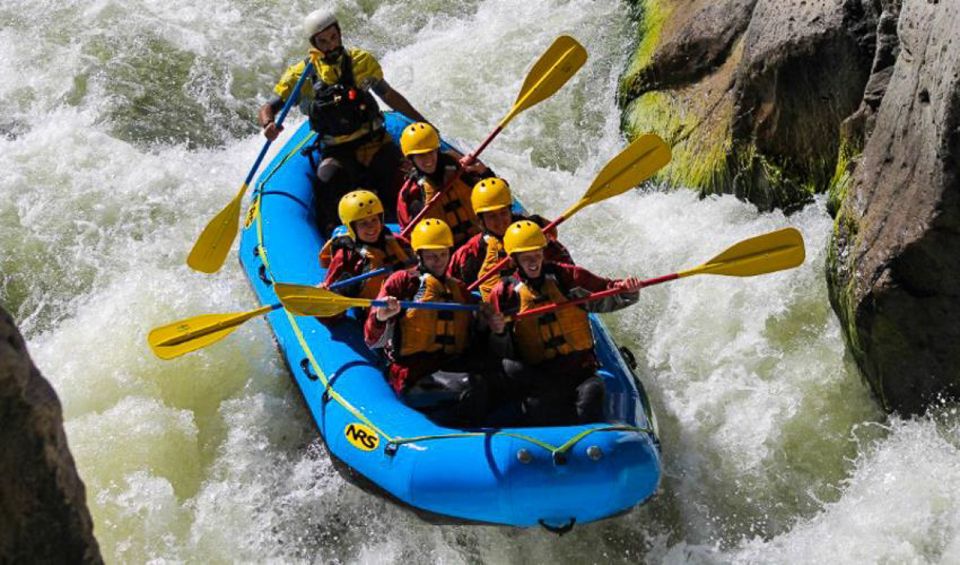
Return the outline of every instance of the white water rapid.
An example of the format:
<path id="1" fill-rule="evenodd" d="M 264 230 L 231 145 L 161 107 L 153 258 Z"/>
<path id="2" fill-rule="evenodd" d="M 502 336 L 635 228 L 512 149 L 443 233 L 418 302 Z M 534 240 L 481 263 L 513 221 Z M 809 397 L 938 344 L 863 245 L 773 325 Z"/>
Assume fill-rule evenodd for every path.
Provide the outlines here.
<path id="1" fill-rule="evenodd" d="M 792 224 L 803 232 L 809 258 L 796 270 L 755 278 L 694 277 L 644 290 L 639 305 L 607 318 L 617 338 L 635 351 L 664 436 L 665 478 L 658 498 L 623 517 L 577 528 L 562 539 L 537 529 L 433 526 L 344 482 L 335 473 L 262 320 L 252 321 L 217 345 L 168 363 L 152 357 L 144 337 L 152 327 L 199 314 L 250 310 L 257 305 L 233 257 L 215 277 L 188 270 L 184 259 L 201 227 L 234 196 L 263 142 L 253 116 L 286 64 L 303 55 L 300 18 L 318 4 L 295 1 L 2 0 L 0 15 L 0 301 L 22 327 L 37 365 L 57 390 L 64 407 L 68 439 L 86 488 L 100 546 L 108 562 L 579 563 L 960 563 L 960 419 L 950 405 L 928 418 L 904 421 L 880 415 L 844 350 L 840 326 L 827 301 L 823 259 L 832 224 L 821 199 L 793 216 L 762 212 L 731 197 L 699 199 L 690 191 L 664 192 L 650 186 L 583 210 L 560 231 L 579 263 L 602 275 L 653 277 L 698 265 L 737 240 Z M 532 61 L 562 32 L 578 38 L 591 55 L 587 64 L 558 94 L 515 119 L 483 155 L 531 209 L 552 217 L 578 199 L 603 164 L 623 146 L 615 97 L 617 78 L 635 39 L 627 4 L 611 0 L 335 0 L 347 41 L 378 55 L 389 81 L 448 136 L 471 148 L 479 143 L 508 110 Z"/>

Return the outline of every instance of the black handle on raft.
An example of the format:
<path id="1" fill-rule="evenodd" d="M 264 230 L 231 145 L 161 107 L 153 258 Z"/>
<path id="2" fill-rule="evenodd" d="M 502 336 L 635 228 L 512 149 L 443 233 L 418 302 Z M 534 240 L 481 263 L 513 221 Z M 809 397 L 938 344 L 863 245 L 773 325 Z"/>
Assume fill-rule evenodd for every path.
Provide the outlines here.
<path id="1" fill-rule="evenodd" d="M 550 532 L 561 536 L 571 531 L 576 523 L 576 517 L 570 519 L 569 523 L 559 526 L 553 526 L 549 525 L 542 519 L 538 520 L 538 523 L 545 529 Z"/>
<path id="2" fill-rule="evenodd" d="M 266 273 L 266 269 L 265 265 L 261 264 L 258 269 L 258 275 L 261 280 L 268 285 L 273 285 L 272 281 L 267 277 Z"/>
<path id="3" fill-rule="evenodd" d="M 300 363 L 301 368 L 309 380 L 315 381 L 318 380 L 318 376 L 314 374 L 311 370 L 310 363 L 309 359 L 303 358 Z"/>
<path id="4" fill-rule="evenodd" d="M 629 368 L 632 370 L 636 370 L 638 365 L 635 356 L 631 350 L 625 346 L 619 346 L 619 352 Z"/>

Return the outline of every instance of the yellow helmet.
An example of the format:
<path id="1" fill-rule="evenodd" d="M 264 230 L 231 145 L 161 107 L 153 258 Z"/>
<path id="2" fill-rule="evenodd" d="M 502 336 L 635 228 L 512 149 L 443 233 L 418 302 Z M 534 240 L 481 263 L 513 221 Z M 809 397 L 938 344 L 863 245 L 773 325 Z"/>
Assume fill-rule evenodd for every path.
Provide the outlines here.
<path id="1" fill-rule="evenodd" d="M 360 189 L 348 193 L 341 198 L 338 207 L 338 214 L 342 223 L 346 226 L 349 235 L 354 241 L 357 237 L 352 225 L 354 222 L 385 213 L 383 206 L 377 195 L 371 191 Z"/>
<path id="2" fill-rule="evenodd" d="M 454 245 L 452 232 L 447 223 L 439 219 L 425 219 L 418 223 L 412 232 L 411 241 L 411 245 L 414 251 L 426 250 L 445 249 L 451 248 Z"/>
<path id="3" fill-rule="evenodd" d="M 506 253 L 509 255 L 516 253 L 539 250 L 547 246 L 547 240 L 541 228 L 534 222 L 527 220 L 520 220 L 512 224 L 508 227 L 503 239 L 503 243 Z"/>
<path id="4" fill-rule="evenodd" d="M 512 206 L 512 197 L 509 186 L 505 180 L 495 177 L 480 180 L 473 188 L 471 195 L 471 203 L 475 213 L 479 214 L 485 212 L 489 212 Z"/>
<path id="5" fill-rule="evenodd" d="M 439 148 L 440 144 L 440 139 L 437 130 L 430 124 L 423 122 L 417 122 L 409 125 L 404 129 L 401 135 L 401 149 L 404 156 L 428 153 Z"/>

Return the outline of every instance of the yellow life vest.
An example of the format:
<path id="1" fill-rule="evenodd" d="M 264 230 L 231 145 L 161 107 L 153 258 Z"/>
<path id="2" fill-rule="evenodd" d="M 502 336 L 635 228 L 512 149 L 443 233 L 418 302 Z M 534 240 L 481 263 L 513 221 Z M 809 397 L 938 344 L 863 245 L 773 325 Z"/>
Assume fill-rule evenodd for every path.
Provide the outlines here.
<path id="1" fill-rule="evenodd" d="M 455 247 L 459 247 L 468 239 L 481 231 L 479 220 L 472 207 L 471 200 L 471 188 L 458 177 L 447 190 L 442 193 L 437 203 L 432 206 L 426 217 L 444 220 L 450 227 L 453 234 Z M 428 177 L 424 176 L 417 180 L 421 187 L 425 205 L 443 186 L 436 186 Z M 446 170 L 443 183 L 447 183 L 456 170 Z"/>
<path id="2" fill-rule="evenodd" d="M 349 59 L 351 83 L 359 89 L 357 93 L 369 108 L 369 113 L 352 131 L 335 134 L 323 132 L 321 138 L 324 144 L 330 146 L 339 145 L 359 139 L 381 129 L 383 125 L 383 118 L 375 99 L 368 92 L 374 85 L 383 79 L 383 72 L 376 58 L 366 51 L 356 48 L 350 48 L 334 62 L 324 60 L 321 53 L 315 49 L 311 49 L 307 58 L 289 67 L 275 86 L 274 91 L 282 100 L 286 101 L 303 72 L 307 61 L 313 62 L 313 78 L 305 81 L 301 87 L 299 102 L 300 109 L 305 115 L 310 116 L 313 103 L 318 94 L 324 87 L 342 82 L 343 76 L 344 58 Z"/>
<path id="3" fill-rule="evenodd" d="M 361 242 L 359 245 L 348 238 L 346 244 L 352 246 L 354 250 L 364 258 L 362 271 L 357 275 L 381 268 L 385 266 L 390 266 L 407 262 L 410 258 L 403 248 L 392 235 L 385 235 L 385 249 Z M 384 273 L 362 281 L 363 285 L 357 297 L 373 299 L 378 296 L 380 289 L 390 273 Z M 320 253 L 320 263 L 322 268 L 328 268 L 332 259 L 334 242 L 337 238 L 332 238 L 326 242 Z"/>
<path id="4" fill-rule="evenodd" d="M 507 256 L 501 240 L 488 233 L 482 236 L 486 244 L 486 252 L 478 272 L 478 281 L 498 263 Z M 497 274 L 493 275 L 487 280 L 480 284 L 479 289 L 484 302 L 496 285 L 501 279 L 501 275 L 512 270 L 512 268 L 506 268 L 501 270 Z"/>
<path id="5" fill-rule="evenodd" d="M 450 354 L 461 353 L 467 346 L 472 315 L 470 311 L 446 311 L 419 309 L 407 309 L 400 319 L 400 331 L 401 347 L 399 353 L 401 357 L 419 353 L 427 353 L 441 351 Z M 444 302 L 467 303 L 458 285 L 452 280 L 441 281 L 431 274 L 423 274 L 420 278 L 420 287 L 414 300 L 421 302 Z"/>
<path id="6" fill-rule="evenodd" d="M 594 342 L 587 312 L 578 306 L 571 306 L 538 316 L 523 318 L 515 322 L 513 330 L 521 359 L 526 364 L 535 365 L 558 356 L 593 349 Z M 562 293 L 554 276 L 546 275 L 539 293 L 525 283 L 520 283 L 515 287 L 520 299 L 519 313 L 551 303 L 562 303 L 568 301 L 567 297 Z"/>

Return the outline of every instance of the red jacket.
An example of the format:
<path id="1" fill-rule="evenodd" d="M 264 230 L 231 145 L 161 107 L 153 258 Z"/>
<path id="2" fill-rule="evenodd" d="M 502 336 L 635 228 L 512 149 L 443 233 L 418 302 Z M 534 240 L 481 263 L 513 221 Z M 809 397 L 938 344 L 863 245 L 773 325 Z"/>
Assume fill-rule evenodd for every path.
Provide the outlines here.
<path id="1" fill-rule="evenodd" d="M 392 387 L 398 392 L 421 377 L 439 370 L 444 363 L 450 360 L 451 356 L 442 352 L 416 354 L 398 358 L 393 346 L 394 339 L 399 329 L 397 322 L 403 312 L 385 321 L 378 320 L 372 308 L 368 313 L 364 328 L 365 343 L 372 349 L 383 349 L 389 359 L 388 378 Z M 393 273 L 382 286 L 378 299 L 383 299 L 391 295 L 399 300 L 414 300 L 420 287 L 420 273 L 415 270 L 406 270 Z M 453 281 L 458 284 L 463 295 L 472 303 L 478 302 L 461 281 Z"/>
<path id="2" fill-rule="evenodd" d="M 554 276 L 560 289 L 568 299 L 580 298 L 589 294 L 613 288 L 618 281 L 597 276 L 584 268 L 572 265 L 545 261 L 542 270 L 543 274 L 536 280 L 527 279 L 519 268 L 513 277 L 502 279 L 493 289 L 487 300 L 500 312 L 516 312 L 520 306 L 520 298 L 514 287 L 521 281 L 532 286 L 539 286 L 547 275 Z M 597 364 L 593 350 L 576 352 L 569 355 L 559 356 L 545 362 L 539 369 L 546 374 L 565 374 L 572 371 L 593 370 Z M 599 313 L 615 311 L 630 305 L 639 299 L 639 291 L 611 296 L 595 301 L 582 304 L 571 308 L 581 307 L 587 311 Z M 517 358 L 512 337 L 512 328 L 508 327 L 504 334 L 491 336 L 491 347 L 498 356 L 512 359 Z"/>
<path id="3" fill-rule="evenodd" d="M 414 166 L 412 171 L 399 191 L 397 203 L 397 219 L 401 229 L 405 228 L 422 209 L 425 204 L 424 194 L 416 179 L 422 174 Z M 459 163 L 451 155 L 440 152 L 436 171 L 429 177 L 438 185 L 442 185 L 443 176 L 448 167 L 460 168 Z M 460 179 L 471 187 L 480 180 L 493 175 L 492 170 L 481 175 L 463 174 Z"/>
<path id="4" fill-rule="evenodd" d="M 469 285 L 478 279 L 480 269 L 483 264 L 487 251 L 487 243 L 483 233 L 475 235 L 453 253 L 447 272 L 448 276 L 452 276 Z M 546 261 L 560 263 L 575 264 L 569 252 L 561 242 L 548 237 L 548 244 L 544 251 Z M 533 221 L 542 227 L 550 223 L 538 215 L 532 215 L 525 217 L 514 213 L 513 221 L 528 219 Z M 509 262 L 503 271 L 512 271 Z"/>
<path id="5" fill-rule="evenodd" d="M 334 251 L 327 269 L 324 283 L 327 287 L 341 280 L 347 279 L 362 274 L 366 267 L 366 259 L 354 248 L 348 245 L 334 247 Z M 347 296 L 357 296 L 363 283 L 362 281 L 341 289 L 337 293 Z M 396 240 L 412 259 L 415 255 L 407 240 L 395 234 Z M 381 244 L 384 239 L 381 235 Z"/>

